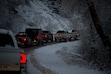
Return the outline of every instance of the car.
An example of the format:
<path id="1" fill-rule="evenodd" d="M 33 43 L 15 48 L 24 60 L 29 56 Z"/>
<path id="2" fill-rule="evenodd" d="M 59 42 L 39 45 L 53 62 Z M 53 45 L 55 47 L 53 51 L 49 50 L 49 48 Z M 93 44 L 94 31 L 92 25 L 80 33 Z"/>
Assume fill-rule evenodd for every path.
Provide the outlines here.
<path id="1" fill-rule="evenodd" d="M 33 45 L 38 45 L 36 46 L 43 45 L 44 44 L 43 40 L 44 36 L 42 32 L 42 29 L 38 28 L 26 28 L 25 31 L 29 36 L 31 39 L 33 43 Z"/>
<path id="2" fill-rule="evenodd" d="M 27 57 L 23 49 L 19 48 L 14 34 L 11 30 L 4 29 L 0 29 L 0 74 L 27 74 Z"/>
<path id="3" fill-rule="evenodd" d="M 53 35 L 50 31 L 44 30 L 43 29 L 44 39 L 43 38 L 44 42 L 53 42 Z"/>
<path id="4" fill-rule="evenodd" d="M 79 36 L 80 38 L 80 33 L 76 30 L 72 30 L 72 34 L 76 35 L 75 36 L 75 40 L 78 40 Z"/>
<path id="5" fill-rule="evenodd" d="M 28 34 L 24 32 L 20 32 L 15 35 L 19 48 L 20 47 L 28 47 L 32 46 L 32 43 L 31 38 L 27 35 Z"/>
<path id="6" fill-rule="evenodd" d="M 63 30 L 58 30 L 54 35 L 55 42 L 56 42 L 60 41 L 58 42 L 67 41 L 69 37 L 68 36 L 68 32 Z"/>

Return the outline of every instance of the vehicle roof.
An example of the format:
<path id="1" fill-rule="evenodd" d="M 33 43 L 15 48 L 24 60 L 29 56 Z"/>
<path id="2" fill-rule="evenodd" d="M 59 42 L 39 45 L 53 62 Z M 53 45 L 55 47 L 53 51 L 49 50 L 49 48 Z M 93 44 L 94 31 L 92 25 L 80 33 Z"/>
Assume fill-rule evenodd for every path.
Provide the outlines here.
<path id="1" fill-rule="evenodd" d="M 17 36 L 18 35 L 27 35 L 27 33 L 25 32 L 19 32 L 15 35 Z"/>

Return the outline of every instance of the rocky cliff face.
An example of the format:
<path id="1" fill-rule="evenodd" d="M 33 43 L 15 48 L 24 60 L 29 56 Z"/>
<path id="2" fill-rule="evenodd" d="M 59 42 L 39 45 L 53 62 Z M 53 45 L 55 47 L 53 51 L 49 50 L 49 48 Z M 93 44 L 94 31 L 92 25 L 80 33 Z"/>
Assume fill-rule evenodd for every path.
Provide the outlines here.
<path id="1" fill-rule="evenodd" d="M 66 18 L 69 18 L 74 24 L 79 24 L 76 22 L 80 22 L 81 20 L 79 19 L 84 19 L 84 15 L 85 16 L 87 17 L 89 15 L 85 15 L 87 14 L 87 7 L 84 5 L 86 4 L 85 0 L 69 0 L 71 1 L 67 0 L 39 0 L 42 1 L 52 10 L 52 13 L 56 13 Z M 11 28 L 11 24 L 9 23 L 13 22 L 13 19 L 16 18 L 21 18 L 17 15 L 18 11 L 16 10 L 16 6 L 17 7 L 20 5 L 30 5 L 30 1 L 39 1 L 37 0 L 0 0 L 0 25 L 1 25 L 0 27 L 2 27 L 7 28 L 5 27 Z M 93 0 L 98 14 L 100 21 L 106 34 L 110 35 L 110 31 L 111 25 L 110 27 L 111 21 L 110 21 L 111 19 L 111 1 L 109 0 L 105 1 L 107 0 Z M 77 25 L 73 26 L 75 27 Z"/>
<path id="2" fill-rule="evenodd" d="M 0 0 L 0 27 L 3 28 L 11 29 L 12 25 L 13 26 L 11 22 L 13 22 L 13 18 L 14 20 L 17 16 L 17 14 L 16 7 L 20 5 L 29 4 L 29 0 Z"/>

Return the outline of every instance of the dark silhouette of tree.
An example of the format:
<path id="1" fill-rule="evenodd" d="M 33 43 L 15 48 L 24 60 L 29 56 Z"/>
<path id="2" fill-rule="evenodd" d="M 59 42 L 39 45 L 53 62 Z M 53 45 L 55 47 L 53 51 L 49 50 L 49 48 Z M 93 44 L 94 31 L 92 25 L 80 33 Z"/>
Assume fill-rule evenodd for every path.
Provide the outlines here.
<path id="1" fill-rule="evenodd" d="M 111 43 L 108 36 L 106 36 L 103 29 L 102 28 L 100 23 L 101 23 L 99 19 L 95 8 L 94 3 L 92 0 L 86 0 L 88 5 L 91 16 L 95 27 L 97 32 L 101 39 L 103 43 L 106 48 L 108 47 L 109 48 L 108 52 L 109 50 L 110 61 L 111 63 Z"/>

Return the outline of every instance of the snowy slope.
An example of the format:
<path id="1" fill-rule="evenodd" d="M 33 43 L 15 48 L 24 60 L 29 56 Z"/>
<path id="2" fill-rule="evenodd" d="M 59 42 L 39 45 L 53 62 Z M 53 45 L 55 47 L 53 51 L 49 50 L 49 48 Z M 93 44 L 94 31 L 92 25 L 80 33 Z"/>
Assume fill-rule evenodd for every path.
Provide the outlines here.
<path id="1" fill-rule="evenodd" d="M 58 30 L 61 29 L 69 30 L 71 28 L 67 26 L 70 24 L 72 24 L 69 20 L 58 15 L 54 13 L 52 13 L 52 12 L 47 6 L 43 4 L 44 3 L 40 1 L 36 1 L 34 2 L 30 2 L 30 6 L 28 5 L 21 5 L 16 8 L 17 12 L 18 10 L 18 14 L 23 20 L 24 18 L 23 25 L 22 29 L 17 29 L 19 30 L 23 30 L 23 32 L 25 28 L 28 27 L 35 27 L 45 29 L 53 32 Z M 17 27 L 20 28 L 20 27 L 21 26 Z"/>

